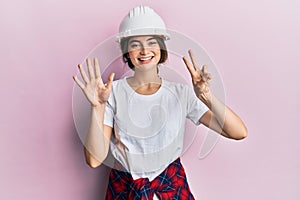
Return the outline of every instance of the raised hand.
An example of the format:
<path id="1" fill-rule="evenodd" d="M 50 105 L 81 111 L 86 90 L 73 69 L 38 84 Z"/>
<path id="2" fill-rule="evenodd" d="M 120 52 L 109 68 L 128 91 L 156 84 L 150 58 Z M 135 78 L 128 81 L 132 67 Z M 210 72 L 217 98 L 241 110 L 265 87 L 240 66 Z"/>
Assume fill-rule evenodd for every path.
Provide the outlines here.
<path id="1" fill-rule="evenodd" d="M 85 95 L 92 106 L 98 106 L 102 104 L 106 103 L 110 95 L 113 79 L 115 74 L 113 73 L 110 74 L 107 84 L 104 84 L 102 79 L 101 77 L 99 64 L 97 58 L 94 58 L 94 67 L 93 67 L 89 58 L 87 58 L 86 61 L 88 69 L 89 77 L 86 74 L 81 64 L 78 65 L 79 70 L 83 80 L 84 80 L 85 84 L 82 83 L 77 77 L 78 76 L 73 76 L 73 79 L 82 90 Z"/>
<path id="2" fill-rule="evenodd" d="M 192 65 L 190 62 L 186 57 L 183 57 L 183 62 L 184 60 L 185 64 L 191 75 L 194 89 L 196 96 L 206 103 L 209 103 L 211 97 L 209 85 L 209 81 L 211 80 L 211 75 L 207 70 L 207 66 L 205 65 L 203 65 L 201 69 L 200 69 L 198 64 L 192 51 L 190 49 L 188 52 L 192 62 Z"/>

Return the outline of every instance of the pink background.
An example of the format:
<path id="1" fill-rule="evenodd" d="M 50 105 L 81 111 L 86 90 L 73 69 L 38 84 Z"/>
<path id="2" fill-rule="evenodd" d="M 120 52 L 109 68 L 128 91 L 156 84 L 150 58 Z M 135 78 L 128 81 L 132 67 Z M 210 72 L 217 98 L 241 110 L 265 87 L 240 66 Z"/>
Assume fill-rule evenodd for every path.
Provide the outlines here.
<path id="1" fill-rule="evenodd" d="M 192 146 L 182 158 L 195 199 L 215 200 L 224 199 L 239 200 L 266 199 L 279 200 L 284 199 L 295 200 L 300 198 L 300 144 L 300 136 L 298 131 L 300 98 L 299 81 L 300 23 L 299 0 L 263 0 L 241 1 L 236 0 L 196 1 L 146 1 L 87 0 L 83 1 L 59 0 L 30 1 L 2 0 L 0 4 L 0 44 L 1 65 L 0 82 L 1 106 L 0 129 L 1 136 L 0 145 L 1 158 L 0 179 L 0 199 L 25 200 L 39 199 L 48 200 L 92 200 L 103 199 L 107 176 L 107 168 L 90 169 L 85 163 L 80 140 L 76 132 L 72 116 L 72 94 L 73 84 L 72 75 L 77 74 L 77 64 L 82 62 L 87 54 L 99 43 L 117 32 L 118 24 L 129 9 L 142 3 L 153 7 L 165 20 L 168 27 L 192 38 L 205 48 L 217 66 L 222 76 L 225 87 L 226 104 L 239 114 L 247 125 L 249 132 L 248 139 L 238 142 L 222 138 L 208 157 L 202 160 L 197 158 L 202 137 L 198 135 Z"/>

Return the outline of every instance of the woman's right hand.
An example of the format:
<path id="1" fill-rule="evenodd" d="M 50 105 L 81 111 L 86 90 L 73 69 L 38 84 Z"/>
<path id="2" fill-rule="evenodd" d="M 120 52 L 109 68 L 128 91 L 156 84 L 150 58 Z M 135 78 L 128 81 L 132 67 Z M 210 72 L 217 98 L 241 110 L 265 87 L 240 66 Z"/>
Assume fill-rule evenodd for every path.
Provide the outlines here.
<path id="1" fill-rule="evenodd" d="M 77 77 L 78 76 L 73 76 L 73 79 L 82 90 L 85 95 L 92 106 L 98 106 L 107 102 L 110 95 L 113 79 L 115 74 L 113 73 L 110 74 L 107 84 L 104 84 L 102 79 L 101 77 L 99 64 L 97 58 L 94 58 L 94 69 L 92 66 L 91 62 L 89 58 L 87 58 L 86 61 L 88 69 L 89 74 L 89 78 L 86 74 L 81 64 L 78 65 L 83 81 L 84 80 L 85 84 L 82 83 Z"/>

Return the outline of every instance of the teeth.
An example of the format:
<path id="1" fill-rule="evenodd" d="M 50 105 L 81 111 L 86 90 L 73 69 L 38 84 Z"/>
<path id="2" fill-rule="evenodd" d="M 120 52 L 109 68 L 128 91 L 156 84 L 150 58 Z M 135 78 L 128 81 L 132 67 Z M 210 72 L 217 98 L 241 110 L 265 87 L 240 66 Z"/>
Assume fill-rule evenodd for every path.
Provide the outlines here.
<path id="1" fill-rule="evenodd" d="M 140 60 L 145 61 L 149 60 L 153 57 L 150 57 L 146 58 L 139 58 Z"/>

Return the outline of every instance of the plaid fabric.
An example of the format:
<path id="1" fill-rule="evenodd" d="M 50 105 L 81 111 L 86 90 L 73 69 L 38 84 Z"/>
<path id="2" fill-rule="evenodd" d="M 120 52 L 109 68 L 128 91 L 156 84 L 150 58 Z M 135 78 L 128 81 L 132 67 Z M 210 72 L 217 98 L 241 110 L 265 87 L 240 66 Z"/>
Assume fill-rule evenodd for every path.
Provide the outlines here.
<path id="1" fill-rule="evenodd" d="M 157 195 L 160 200 L 195 200 L 190 190 L 188 185 L 186 175 L 183 166 L 181 165 L 180 158 L 178 158 L 172 163 L 158 176 L 154 180 L 150 182 L 148 178 L 140 178 L 134 181 L 130 173 L 113 169 L 111 171 L 109 177 L 109 182 L 106 195 L 106 200 L 152 200 L 154 193 Z"/>

